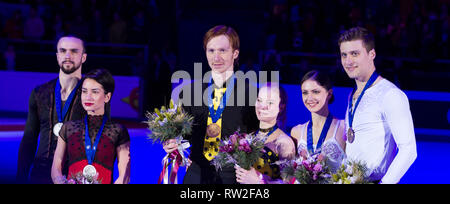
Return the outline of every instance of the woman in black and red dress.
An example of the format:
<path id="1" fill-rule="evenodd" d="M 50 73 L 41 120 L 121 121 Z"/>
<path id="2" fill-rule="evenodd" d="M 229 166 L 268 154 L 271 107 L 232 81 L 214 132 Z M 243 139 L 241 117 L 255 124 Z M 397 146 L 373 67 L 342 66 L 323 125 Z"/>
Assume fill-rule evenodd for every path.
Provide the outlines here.
<path id="1" fill-rule="evenodd" d="M 264 140 L 264 153 L 249 171 L 235 165 L 236 180 L 238 183 L 245 184 L 281 184 L 286 182 L 282 180 L 279 164 L 278 166 L 277 161 L 290 160 L 294 159 L 296 153 L 294 141 L 280 128 L 277 126 L 283 127 L 284 125 L 286 110 L 287 96 L 285 90 L 277 83 L 267 83 L 260 87 L 257 99 L 255 105 L 255 110 L 259 123 L 259 130 L 254 134 L 258 137 Z"/>
<path id="2" fill-rule="evenodd" d="M 76 175 L 81 175 L 89 181 L 95 180 L 103 184 L 111 184 L 113 181 L 114 162 L 117 157 L 119 175 L 114 183 L 129 183 L 130 170 L 130 138 L 127 129 L 122 125 L 111 122 L 105 111 L 105 107 L 109 105 L 114 88 L 114 80 L 109 72 L 104 69 L 96 69 L 85 75 L 82 85 L 82 104 L 88 115 L 82 120 L 65 122 L 61 129 L 52 167 L 52 178 L 54 183 L 64 183 L 66 179 L 61 172 L 63 162 L 66 156 L 69 163 L 69 172 L 66 178 L 70 178 Z"/>

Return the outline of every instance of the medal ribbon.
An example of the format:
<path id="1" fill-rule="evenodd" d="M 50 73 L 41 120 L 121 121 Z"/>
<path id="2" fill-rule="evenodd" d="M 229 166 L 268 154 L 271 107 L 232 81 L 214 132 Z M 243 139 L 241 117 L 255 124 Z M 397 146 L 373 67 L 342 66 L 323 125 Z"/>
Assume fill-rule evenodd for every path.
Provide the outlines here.
<path id="1" fill-rule="evenodd" d="M 312 125 L 312 118 L 308 124 L 307 129 L 307 147 L 310 154 L 310 155 L 319 154 L 321 151 L 321 147 L 327 135 L 327 133 L 331 125 L 332 120 L 333 118 L 331 114 L 328 114 L 326 121 L 322 129 L 316 148 L 316 150 L 314 150 L 313 144 Z"/>
<path id="2" fill-rule="evenodd" d="M 59 123 L 63 122 L 63 120 L 68 111 L 69 108 L 71 103 L 80 84 L 80 82 L 79 80 L 76 86 L 72 91 L 68 97 L 66 102 L 63 108 L 61 110 L 61 105 L 62 101 L 61 96 L 61 87 L 59 77 L 58 79 L 55 88 L 55 102 L 58 120 Z"/>
<path id="3" fill-rule="evenodd" d="M 352 99 L 354 94 L 356 90 L 356 87 L 354 88 L 352 92 L 349 100 L 348 113 L 348 120 L 350 128 L 352 128 L 352 124 L 354 117 L 354 115 L 361 99 L 367 89 L 375 82 L 379 75 L 375 70 L 371 76 L 363 89 L 356 102 L 353 111 L 352 110 L 353 102 L 352 104 Z"/>
<path id="4" fill-rule="evenodd" d="M 227 100 L 230 96 L 232 91 L 233 91 L 235 82 L 235 78 L 234 74 L 233 74 L 228 85 L 225 93 L 222 97 L 221 103 L 215 112 L 213 102 L 211 97 L 212 93 L 212 80 L 210 79 L 208 86 L 208 105 L 210 116 L 212 120 L 213 123 L 216 123 L 217 121 L 221 116 L 224 109 L 226 105 Z"/>
<path id="5" fill-rule="evenodd" d="M 88 116 L 85 117 L 85 142 L 86 154 L 88 162 L 88 164 L 92 165 L 95 155 L 102 133 L 104 127 L 107 120 L 107 118 L 106 113 L 103 117 L 102 125 L 101 125 L 99 130 L 97 133 L 94 143 L 94 145 L 92 145 L 91 140 L 89 136 L 88 120 Z"/>

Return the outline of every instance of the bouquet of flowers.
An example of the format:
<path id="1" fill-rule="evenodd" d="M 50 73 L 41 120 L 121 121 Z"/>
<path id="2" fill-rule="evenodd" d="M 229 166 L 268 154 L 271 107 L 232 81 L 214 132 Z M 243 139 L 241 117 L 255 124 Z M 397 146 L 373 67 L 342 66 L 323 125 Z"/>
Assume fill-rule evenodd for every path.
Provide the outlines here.
<path id="1" fill-rule="evenodd" d="M 240 133 L 237 130 L 234 134 L 223 140 L 221 142 L 219 146 L 219 152 L 217 156 L 212 160 L 212 164 L 216 167 L 216 170 L 222 169 L 224 167 L 233 167 L 234 165 L 238 165 L 242 168 L 249 170 L 258 160 L 262 156 L 263 152 L 264 144 L 265 140 L 253 134 Z"/>
<path id="2" fill-rule="evenodd" d="M 332 183 L 335 184 L 369 184 L 371 183 L 368 179 L 366 174 L 368 169 L 364 163 L 356 161 L 347 161 L 346 163 L 341 166 L 335 174 L 332 174 Z"/>
<path id="3" fill-rule="evenodd" d="M 98 180 L 98 174 L 92 178 L 88 178 L 84 176 L 83 175 L 81 172 L 77 172 L 79 173 L 73 174 L 71 175 L 69 179 L 65 178 L 66 177 L 61 177 L 62 181 L 60 182 L 63 184 L 101 184 L 101 181 Z"/>
<path id="4" fill-rule="evenodd" d="M 169 160 L 171 160 L 172 165 L 170 179 L 170 183 L 177 183 L 177 173 L 180 166 L 184 166 L 188 163 L 188 159 L 184 155 L 190 146 L 189 142 L 183 138 L 185 136 L 192 133 L 193 118 L 195 118 L 184 112 L 180 105 L 174 105 L 173 100 L 170 101 L 169 110 L 163 105 L 160 110 L 155 108 L 155 112 L 146 114 L 148 127 L 151 132 L 147 137 L 153 141 L 153 143 L 158 142 L 162 144 L 168 140 L 175 139 L 178 146 L 178 149 L 166 155 L 162 160 L 163 168 L 158 183 L 169 184 L 168 176 Z"/>
<path id="5" fill-rule="evenodd" d="M 294 160 L 288 161 L 284 161 L 284 163 L 280 163 L 281 169 L 282 167 L 282 172 L 281 172 L 283 180 L 289 180 L 289 183 L 294 184 L 294 183 L 307 184 L 326 184 L 330 182 L 331 173 L 326 163 L 326 158 L 321 154 L 317 154 L 310 156 L 306 154 L 302 154 L 301 156 Z"/>
<path id="6" fill-rule="evenodd" d="M 184 112 L 180 105 L 174 105 L 173 100 L 170 101 L 169 110 L 163 105 L 160 110 L 156 108 L 154 113 L 147 112 L 146 116 L 148 119 L 146 122 L 151 133 L 148 136 L 154 143 L 158 141 L 162 143 L 170 139 L 175 139 L 179 137 L 183 137 L 186 135 L 191 134 L 192 130 L 193 121 L 193 117 Z"/>

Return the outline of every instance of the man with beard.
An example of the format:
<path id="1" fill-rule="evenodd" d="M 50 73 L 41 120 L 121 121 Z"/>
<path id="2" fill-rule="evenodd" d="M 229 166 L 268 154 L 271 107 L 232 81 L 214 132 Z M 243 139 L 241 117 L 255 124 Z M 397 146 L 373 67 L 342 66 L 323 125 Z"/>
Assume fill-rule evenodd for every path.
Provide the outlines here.
<path id="1" fill-rule="evenodd" d="M 81 90 L 80 85 L 82 65 L 86 60 L 87 55 L 85 52 L 84 42 L 79 38 L 72 36 L 66 36 L 60 38 L 57 45 L 57 60 L 60 68 L 59 73 L 59 77 L 37 87 L 32 92 L 29 99 L 29 110 L 24 133 L 19 149 L 17 175 L 17 182 L 22 183 L 52 183 L 51 174 L 52 163 L 60 128 L 65 121 L 74 120 L 81 120 L 85 114 L 85 112 L 81 104 Z"/>

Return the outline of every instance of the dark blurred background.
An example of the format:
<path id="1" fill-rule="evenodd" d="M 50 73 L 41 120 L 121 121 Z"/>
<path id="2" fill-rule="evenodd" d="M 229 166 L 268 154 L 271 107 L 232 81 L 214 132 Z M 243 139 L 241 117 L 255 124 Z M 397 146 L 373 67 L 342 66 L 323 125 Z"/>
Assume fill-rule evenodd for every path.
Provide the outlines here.
<path id="1" fill-rule="evenodd" d="M 449 38 L 450 17 L 449 12 L 449 0 L 364 0 L 360 1 L 344 0 L 248 0 L 244 1 L 234 0 L 85 0 L 78 1 L 59 0 L 1 0 L 0 5 L 0 52 L 2 56 L 0 60 L 0 69 L 15 71 L 54 72 L 58 70 L 55 54 L 56 39 L 65 34 L 76 34 L 86 40 L 88 59 L 83 68 L 83 74 L 94 68 L 104 67 L 110 69 L 114 75 L 139 76 L 145 84 L 146 94 L 152 94 L 151 100 L 160 100 L 145 103 L 148 109 L 165 103 L 170 92 L 170 75 L 177 70 L 185 70 L 193 74 L 194 62 L 206 62 L 202 45 L 202 39 L 205 32 L 214 25 L 225 24 L 234 27 L 241 37 L 240 70 L 266 71 L 275 70 L 280 71 L 281 82 L 287 84 L 297 84 L 305 72 L 311 69 L 318 69 L 327 71 L 333 76 L 336 86 L 352 87 L 355 83 L 348 79 L 340 63 L 337 41 L 340 32 L 354 26 L 362 26 L 368 28 L 376 36 L 376 66 L 382 75 L 404 90 L 417 90 L 450 92 L 448 83 L 450 79 Z M 203 71 L 208 69 L 204 63 Z"/>

